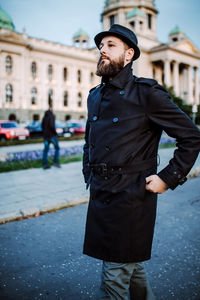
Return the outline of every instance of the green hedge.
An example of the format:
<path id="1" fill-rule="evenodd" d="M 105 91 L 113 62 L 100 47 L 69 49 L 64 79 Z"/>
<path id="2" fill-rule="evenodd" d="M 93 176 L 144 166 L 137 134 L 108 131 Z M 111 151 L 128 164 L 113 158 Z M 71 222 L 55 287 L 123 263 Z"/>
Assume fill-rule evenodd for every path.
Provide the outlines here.
<path id="1" fill-rule="evenodd" d="M 193 119 L 192 106 L 184 103 L 185 101 L 181 98 L 176 96 L 173 90 L 173 87 L 169 87 L 169 88 L 165 86 L 166 89 L 170 95 L 171 98 L 174 103 L 184 112 L 192 119 Z M 200 125 L 200 105 L 198 105 L 198 112 L 196 114 L 196 118 L 195 122 L 196 124 Z"/>

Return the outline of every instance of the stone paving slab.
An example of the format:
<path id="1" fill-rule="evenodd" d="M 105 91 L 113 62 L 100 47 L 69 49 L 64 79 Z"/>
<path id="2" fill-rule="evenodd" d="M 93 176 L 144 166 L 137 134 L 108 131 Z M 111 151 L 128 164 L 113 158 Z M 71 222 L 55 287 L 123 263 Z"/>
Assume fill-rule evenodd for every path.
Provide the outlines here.
<path id="1" fill-rule="evenodd" d="M 47 170 L 43 170 L 42 168 L 36 169 L 31 169 L 4 173 L 0 173 L 0 181 L 1 185 L 0 192 L 0 223 L 2 223 L 20 218 L 55 210 L 69 206 L 81 204 L 88 201 L 89 192 L 85 190 L 85 185 L 82 174 L 82 162 L 73 162 L 75 163 L 64 164 L 60 169 L 53 167 Z M 174 149 L 172 147 L 168 149 L 161 149 L 159 153 L 161 160 L 158 170 L 164 168 L 172 157 Z M 200 175 L 200 154 L 191 172 L 191 175 Z"/>
<path id="2" fill-rule="evenodd" d="M 3 173 L 0 174 L 1 189 L 0 190 L 0 223 L 16 219 L 23 216 L 27 216 L 60 208 L 86 202 L 88 201 L 88 191 L 85 190 L 85 186 L 82 175 L 81 170 L 82 165 L 80 161 L 68 164 L 62 165 L 61 169 L 53 168 L 47 170 L 39 169 L 32 169 Z"/>

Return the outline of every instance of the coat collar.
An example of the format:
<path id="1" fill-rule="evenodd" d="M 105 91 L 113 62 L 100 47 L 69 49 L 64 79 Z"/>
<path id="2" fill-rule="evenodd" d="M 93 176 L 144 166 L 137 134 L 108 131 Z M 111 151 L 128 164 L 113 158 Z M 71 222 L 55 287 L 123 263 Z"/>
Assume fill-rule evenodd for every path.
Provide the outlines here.
<path id="1" fill-rule="evenodd" d="M 134 78 L 132 72 L 132 63 L 129 63 L 108 83 L 118 88 L 123 89 L 128 81 L 129 81 Z M 107 83 L 106 78 L 102 78 L 102 83 Z"/>

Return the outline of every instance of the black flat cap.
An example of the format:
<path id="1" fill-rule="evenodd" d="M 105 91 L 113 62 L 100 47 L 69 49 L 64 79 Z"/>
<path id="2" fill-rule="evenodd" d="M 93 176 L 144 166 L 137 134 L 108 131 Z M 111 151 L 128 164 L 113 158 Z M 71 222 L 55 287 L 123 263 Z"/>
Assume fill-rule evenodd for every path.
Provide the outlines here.
<path id="1" fill-rule="evenodd" d="M 109 30 L 110 31 L 105 31 L 101 32 L 95 36 L 94 40 L 97 47 L 99 48 L 99 46 L 102 40 L 105 36 L 113 36 L 117 37 L 123 41 L 129 46 L 134 49 L 135 53 L 134 52 L 133 60 L 136 60 L 140 55 L 140 51 L 137 45 L 138 43 L 137 37 L 136 36 L 133 31 L 132 31 L 126 27 L 123 26 L 118 24 L 113 24 Z"/>

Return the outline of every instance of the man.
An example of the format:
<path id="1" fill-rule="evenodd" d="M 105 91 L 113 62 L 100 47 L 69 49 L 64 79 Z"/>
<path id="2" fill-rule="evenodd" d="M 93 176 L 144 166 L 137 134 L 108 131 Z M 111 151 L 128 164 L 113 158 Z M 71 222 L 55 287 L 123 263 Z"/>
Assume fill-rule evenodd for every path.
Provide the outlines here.
<path id="1" fill-rule="evenodd" d="M 44 141 L 43 160 L 43 169 L 49 169 L 50 167 L 48 163 L 48 155 L 49 147 L 51 143 L 54 145 L 55 151 L 53 162 L 53 166 L 60 168 L 60 165 L 58 160 L 59 158 L 59 147 L 56 129 L 55 128 L 55 117 L 53 113 L 53 109 L 51 105 L 49 106 L 49 110 L 46 111 L 44 116 L 42 120 L 42 126 Z"/>
<path id="2" fill-rule="evenodd" d="M 128 28 L 115 24 L 107 31 L 99 33 L 95 38 L 95 42 L 100 52 L 100 56 L 97 68 L 97 75 L 102 77 L 101 85 L 91 90 L 88 99 L 88 118 L 86 128 L 83 163 L 83 171 L 85 180 L 90 187 L 90 195 L 83 252 L 90 256 L 103 260 L 102 273 L 102 280 L 99 299 L 129 299 L 129 291 L 131 299 L 140 300 L 149 300 L 154 298 L 146 277 L 142 262 L 150 258 L 156 212 L 157 194 L 165 192 L 169 188 L 173 190 L 176 186 L 185 182 L 187 174 L 193 165 L 198 155 L 200 148 L 200 132 L 188 117 L 172 103 L 166 90 L 153 79 L 138 78 L 132 75 L 131 63 L 140 56 L 136 35 Z M 157 152 L 162 130 L 166 131 L 171 136 L 176 138 L 178 147 L 168 165 L 157 174 Z"/>

